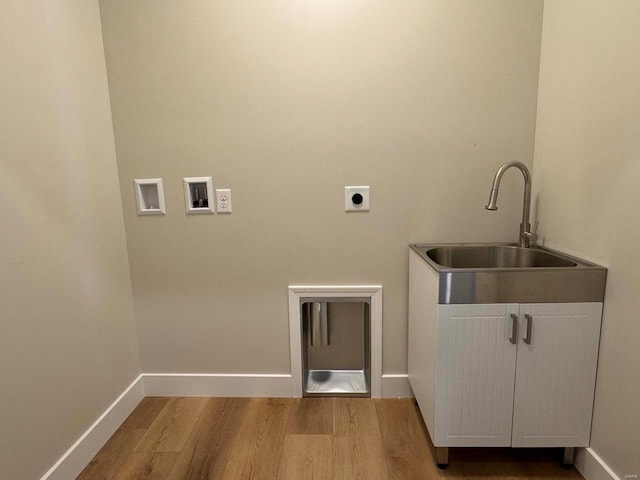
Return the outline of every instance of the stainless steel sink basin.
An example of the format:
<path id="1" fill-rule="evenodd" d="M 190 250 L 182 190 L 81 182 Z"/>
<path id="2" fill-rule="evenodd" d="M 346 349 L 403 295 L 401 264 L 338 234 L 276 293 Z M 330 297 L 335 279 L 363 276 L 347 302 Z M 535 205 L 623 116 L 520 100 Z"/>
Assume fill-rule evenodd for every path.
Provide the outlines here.
<path id="1" fill-rule="evenodd" d="M 425 254 L 438 265 L 451 268 L 509 268 L 576 267 L 577 263 L 568 258 L 564 258 L 550 252 L 532 248 L 526 248 L 515 246 L 491 245 L 477 245 L 473 246 L 445 246 L 428 249 Z"/>
<path id="2" fill-rule="evenodd" d="M 409 246 L 439 275 L 439 304 L 484 303 L 510 303 L 603 302 L 607 270 L 603 267 L 563 253 L 539 247 L 524 248 L 511 244 L 418 244 Z"/>

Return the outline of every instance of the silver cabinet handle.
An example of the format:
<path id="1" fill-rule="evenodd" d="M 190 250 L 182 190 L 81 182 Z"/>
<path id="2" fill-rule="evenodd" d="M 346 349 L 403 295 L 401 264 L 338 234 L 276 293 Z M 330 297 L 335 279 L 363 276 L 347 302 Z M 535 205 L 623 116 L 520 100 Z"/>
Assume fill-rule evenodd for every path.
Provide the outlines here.
<path id="1" fill-rule="evenodd" d="M 512 320 L 512 334 L 509 340 L 512 344 L 516 344 L 517 342 L 518 330 L 518 315 L 512 313 L 510 316 Z"/>
<path id="2" fill-rule="evenodd" d="M 531 315 L 529 314 L 525 314 L 524 316 L 527 321 L 526 335 L 523 339 L 524 343 L 531 345 L 532 341 L 532 326 L 533 320 Z"/>

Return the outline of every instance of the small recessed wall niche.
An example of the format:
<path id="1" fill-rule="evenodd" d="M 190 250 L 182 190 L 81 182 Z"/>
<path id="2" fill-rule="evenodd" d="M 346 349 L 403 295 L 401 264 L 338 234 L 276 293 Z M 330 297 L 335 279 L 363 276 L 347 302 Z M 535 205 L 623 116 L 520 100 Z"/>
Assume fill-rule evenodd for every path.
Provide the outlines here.
<path id="1" fill-rule="evenodd" d="M 186 214 L 202 213 L 215 213 L 213 191 L 213 186 L 212 177 L 184 177 L 184 189 Z"/>
<path id="2" fill-rule="evenodd" d="M 138 215 L 163 215 L 166 213 L 165 206 L 163 186 L 162 178 L 153 178 L 151 179 L 135 179 L 134 181 L 137 205 Z"/>

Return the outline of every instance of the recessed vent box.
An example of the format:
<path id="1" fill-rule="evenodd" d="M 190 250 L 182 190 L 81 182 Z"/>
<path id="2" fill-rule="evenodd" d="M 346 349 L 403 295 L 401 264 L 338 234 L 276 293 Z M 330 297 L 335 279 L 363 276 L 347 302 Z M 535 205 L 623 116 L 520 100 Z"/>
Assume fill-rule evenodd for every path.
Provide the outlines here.
<path id="1" fill-rule="evenodd" d="M 305 300 L 301 303 L 303 375 L 303 397 L 319 396 L 338 396 L 371 397 L 371 353 L 370 304 L 368 298 L 314 298 Z"/>

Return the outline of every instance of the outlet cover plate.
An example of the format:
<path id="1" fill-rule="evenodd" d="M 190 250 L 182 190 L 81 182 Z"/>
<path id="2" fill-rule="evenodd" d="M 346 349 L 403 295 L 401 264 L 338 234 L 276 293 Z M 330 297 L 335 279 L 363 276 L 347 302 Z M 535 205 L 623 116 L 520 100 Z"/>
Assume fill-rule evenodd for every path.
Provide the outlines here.
<path id="1" fill-rule="evenodd" d="M 217 213 L 232 213 L 231 189 L 216 189 Z"/>
<path id="2" fill-rule="evenodd" d="M 350 212 L 368 212 L 370 209 L 370 186 L 345 186 L 345 211 Z M 358 193 L 363 198 L 360 204 L 354 202 L 354 198 Z"/>

